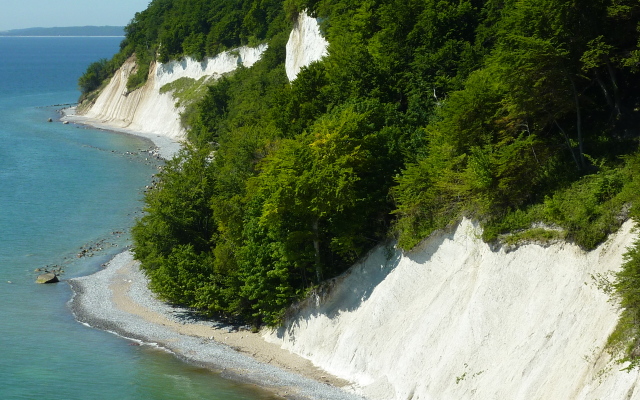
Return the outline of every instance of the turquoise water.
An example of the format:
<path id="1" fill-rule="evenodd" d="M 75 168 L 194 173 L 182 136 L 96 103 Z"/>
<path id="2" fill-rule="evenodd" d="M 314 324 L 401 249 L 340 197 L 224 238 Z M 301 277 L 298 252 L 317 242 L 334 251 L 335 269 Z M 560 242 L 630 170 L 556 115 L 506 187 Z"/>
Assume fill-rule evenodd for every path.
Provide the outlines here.
<path id="1" fill-rule="evenodd" d="M 77 79 L 90 62 L 109 57 L 118 50 L 119 38 L 0 38 L 0 399 L 267 399 L 268 395 L 253 388 L 220 379 L 216 374 L 181 362 L 165 352 L 145 346 L 130 346 L 127 340 L 77 323 L 66 305 L 73 293 L 65 282 L 53 285 L 37 285 L 35 268 L 61 264 L 65 270 L 64 279 L 94 272 L 110 257 L 128 244 L 128 231 L 141 206 L 142 188 L 149 183 L 157 165 L 145 159 L 149 157 L 139 151 L 149 149 L 150 143 L 140 138 L 47 121 L 58 117 L 56 105 L 75 102 L 79 94 L 76 87 Z M 90 246 L 105 248 L 91 257 L 76 257 L 81 250 Z"/>

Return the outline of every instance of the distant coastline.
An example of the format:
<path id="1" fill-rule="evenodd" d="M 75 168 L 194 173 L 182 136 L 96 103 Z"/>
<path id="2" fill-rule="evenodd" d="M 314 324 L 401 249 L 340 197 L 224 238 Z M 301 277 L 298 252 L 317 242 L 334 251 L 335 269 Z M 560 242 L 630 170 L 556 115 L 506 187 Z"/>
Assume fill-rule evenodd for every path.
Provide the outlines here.
<path id="1" fill-rule="evenodd" d="M 47 28 L 39 27 L 20 29 L 16 29 L 4 31 L 0 31 L 0 37 L 124 37 L 125 34 L 123 26 L 79 26 L 75 27 L 53 27 Z"/>

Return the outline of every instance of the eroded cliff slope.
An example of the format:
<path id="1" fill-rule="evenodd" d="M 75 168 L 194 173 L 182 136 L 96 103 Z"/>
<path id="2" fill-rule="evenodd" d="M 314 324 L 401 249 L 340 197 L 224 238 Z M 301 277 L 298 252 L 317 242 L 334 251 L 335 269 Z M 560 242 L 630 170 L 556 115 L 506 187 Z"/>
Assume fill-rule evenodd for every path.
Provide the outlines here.
<path id="1" fill-rule="evenodd" d="M 125 62 L 102 91 L 93 105 L 77 113 L 111 127 L 164 136 L 176 140 L 185 139 L 186 132 L 180 121 L 180 114 L 183 110 L 170 91 L 160 92 L 163 86 L 182 78 L 214 80 L 226 73 L 232 72 L 240 65 L 250 67 L 259 60 L 268 46 L 264 44 L 256 47 L 244 47 L 224 52 L 200 62 L 188 57 L 164 64 L 157 62 L 151 66 L 147 82 L 139 89 L 129 92 L 126 87 L 128 78 L 135 70 L 135 59 L 131 58 Z M 288 78 L 293 81 L 300 69 L 321 58 L 326 54 L 328 42 L 321 36 L 317 20 L 310 17 L 305 13 L 301 13 L 292 30 L 286 48 L 286 69 Z"/>
<path id="2" fill-rule="evenodd" d="M 404 254 L 388 246 L 380 246 L 365 259 L 332 283 L 326 293 L 309 299 L 281 330 L 265 335 L 267 339 L 309 359 L 329 372 L 357 383 L 358 391 L 373 399 L 640 399 L 640 389 L 635 389 L 639 373 L 619 371 L 623 366 L 613 363 L 603 348 L 617 321 L 617 309 L 594 283 L 592 275 L 620 268 L 626 247 L 635 239 L 631 221 L 594 251 L 586 252 L 571 244 L 559 243 L 544 247 L 533 244 L 525 245 L 512 252 L 494 251 L 479 238 L 479 227 L 465 219 L 455 230 L 428 238 L 414 251 Z"/>
<path id="3" fill-rule="evenodd" d="M 223 53 L 200 62 L 188 57 L 178 61 L 174 61 L 164 64 L 156 62 L 150 69 L 148 80 L 144 86 L 129 93 L 126 87 L 128 78 L 135 70 L 135 62 L 133 58 L 124 63 L 100 94 L 94 104 L 82 114 L 87 117 L 116 128 L 124 128 L 134 131 L 165 136 L 177 140 L 184 139 L 185 131 L 180 122 L 181 107 L 176 105 L 176 101 L 171 92 L 161 93 L 160 89 L 167 84 L 185 77 L 197 80 L 202 78 L 215 79 L 221 75 L 235 70 L 240 64 L 249 67 L 259 60 L 267 45 L 262 45 L 255 48 L 244 47 Z"/>

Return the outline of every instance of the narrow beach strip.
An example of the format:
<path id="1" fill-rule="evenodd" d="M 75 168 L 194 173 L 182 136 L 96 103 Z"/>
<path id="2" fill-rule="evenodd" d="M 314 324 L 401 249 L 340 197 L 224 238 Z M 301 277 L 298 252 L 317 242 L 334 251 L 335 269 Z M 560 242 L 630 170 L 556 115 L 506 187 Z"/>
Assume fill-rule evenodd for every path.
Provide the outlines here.
<path id="1" fill-rule="evenodd" d="M 180 141 L 165 135 L 135 131 L 131 129 L 125 128 L 117 127 L 112 124 L 104 122 L 91 118 L 76 114 L 76 107 L 69 107 L 61 110 L 62 115 L 61 120 L 79 125 L 85 125 L 96 129 L 100 129 L 112 132 L 121 133 L 141 137 L 151 141 L 158 149 L 160 157 L 166 160 L 170 159 L 179 152 L 183 145 Z"/>
<path id="2" fill-rule="evenodd" d="M 194 318 L 190 310 L 174 307 L 156 299 L 154 295 L 148 288 L 148 281 L 129 250 L 117 255 L 101 270 L 94 274 L 68 280 L 75 293 L 69 305 L 78 321 L 95 328 L 113 332 L 121 336 L 166 349 L 185 361 L 220 372 L 222 377 L 260 386 L 288 399 L 351 400 L 363 398 L 349 392 L 348 382 L 336 378 L 315 367 L 308 361 L 262 339 L 261 334 L 243 330 L 235 331 L 214 321 L 205 321 Z"/>

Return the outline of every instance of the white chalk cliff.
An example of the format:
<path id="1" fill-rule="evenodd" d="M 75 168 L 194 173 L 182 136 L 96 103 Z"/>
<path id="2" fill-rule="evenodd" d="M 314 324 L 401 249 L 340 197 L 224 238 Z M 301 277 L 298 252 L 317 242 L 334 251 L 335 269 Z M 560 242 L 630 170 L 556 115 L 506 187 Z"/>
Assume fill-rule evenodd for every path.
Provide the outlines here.
<path id="1" fill-rule="evenodd" d="M 180 122 L 181 107 L 177 106 L 171 92 L 160 93 L 160 89 L 165 85 L 181 78 L 186 77 L 198 80 L 204 77 L 215 79 L 234 70 L 240 65 L 250 67 L 260 59 L 268 45 L 264 44 L 254 48 L 243 47 L 222 53 L 199 62 L 189 57 L 164 64 L 156 62 L 151 66 L 148 79 L 144 86 L 132 92 L 128 92 L 126 86 L 128 78 L 135 70 L 135 62 L 133 58 L 124 63 L 100 94 L 96 101 L 90 108 L 79 113 L 84 120 L 95 121 L 101 126 L 166 137 L 176 141 L 184 139 L 186 133 Z M 317 20 L 302 12 L 295 23 L 286 47 L 286 69 L 288 78 L 293 81 L 301 68 L 319 60 L 326 55 L 328 42 L 321 36 Z"/>
<path id="2" fill-rule="evenodd" d="M 298 17 L 290 34 L 286 47 L 286 56 L 285 67 L 287 76 L 290 82 L 295 80 L 301 68 L 307 66 L 313 62 L 321 60 L 327 53 L 328 43 L 321 33 L 317 20 L 303 12 Z"/>
<path id="3" fill-rule="evenodd" d="M 196 80 L 206 77 L 213 79 L 234 70 L 240 65 L 249 67 L 259 60 L 268 45 L 261 45 L 255 48 L 242 47 L 199 62 L 189 57 L 164 64 L 156 62 L 150 69 L 148 79 L 144 86 L 128 94 L 126 87 L 128 77 L 134 72 L 135 66 L 134 58 L 125 62 L 102 91 L 93 105 L 84 113 L 84 117 L 92 119 L 114 128 L 125 128 L 132 131 L 164 136 L 176 140 L 182 140 L 186 133 L 180 122 L 181 107 L 176 107 L 176 102 L 170 92 L 160 93 L 162 86 L 184 77 L 192 78 Z"/>
<path id="4" fill-rule="evenodd" d="M 356 383 L 353 389 L 371 399 L 527 399 L 640 399 L 639 373 L 620 371 L 623 366 L 613 363 L 603 348 L 617 321 L 618 311 L 605 294 L 595 287 L 591 275 L 619 269 L 625 250 L 635 239 L 632 222 L 625 223 L 620 231 L 594 251 L 586 252 L 571 244 L 563 243 L 543 247 L 533 244 L 525 245 L 512 252 L 494 251 L 479 239 L 479 227 L 465 219 L 451 232 L 436 235 L 426 240 L 414 250 L 405 254 L 382 245 L 333 283 L 328 293 L 310 298 L 281 330 L 265 334 L 266 339 L 306 358 L 331 373 Z"/>

